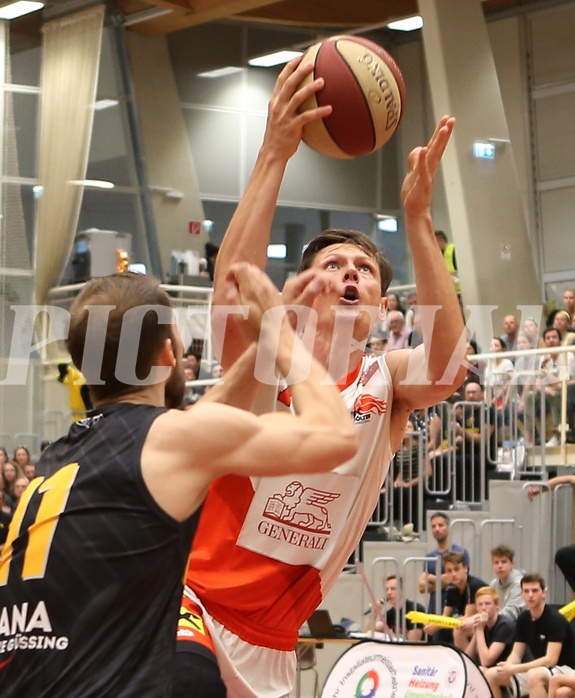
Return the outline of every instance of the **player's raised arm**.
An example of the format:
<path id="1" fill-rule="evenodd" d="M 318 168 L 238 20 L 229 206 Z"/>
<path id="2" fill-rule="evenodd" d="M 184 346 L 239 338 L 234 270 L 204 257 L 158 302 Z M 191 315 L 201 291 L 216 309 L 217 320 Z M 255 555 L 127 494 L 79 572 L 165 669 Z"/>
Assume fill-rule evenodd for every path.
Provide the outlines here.
<path id="1" fill-rule="evenodd" d="M 267 123 L 262 145 L 245 191 L 231 220 L 219 250 L 215 268 L 214 287 L 214 304 L 225 304 L 224 283 L 228 270 L 233 263 L 245 261 L 256 265 L 261 269 L 265 268 L 271 227 L 280 187 L 288 161 L 296 151 L 301 141 L 303 126 L 310 121 L 326 116 L 332 111 L 329 106 L 299 113 L 298 109 L 308 96 L 323 87 L 323 80 L 319 79 L 298 90 L 301 80 L 313 69 L 312 65 L 301 66 L 299 57 L 286 65 L 278 77 L 269 105 Z M 227 369 L 246 347 L 242 337 L 235 334 L 235 322 L 229 319 L 222 363 Z"/>
<path id="2" fill-rule="evenodd" d="M 464 381 L 465 369 L 461 364 L 465 350 L 464 322 L 452 278 L 446 267 L 435 238 L 430 209 L 434 184 L 441 158 L 449 141 L 455 122 L 455 118 L 446 116 L 440 120 L 427 146 L 415 148 L 409 155 L 408 170 L 404 180 L 401 193 L 405 216 L 407 237 L 414 263 L 415 277 L 422 316 L 422 328 L 424 343 L 411 352 L 389 352 L 388 363 L 393 376 L 395 401 L 404 403 L 407 410 L 432 405 L 448 397 Z M 438 310 L 432 320 L 426 314 L 425 306 L 437 306 Z"/>

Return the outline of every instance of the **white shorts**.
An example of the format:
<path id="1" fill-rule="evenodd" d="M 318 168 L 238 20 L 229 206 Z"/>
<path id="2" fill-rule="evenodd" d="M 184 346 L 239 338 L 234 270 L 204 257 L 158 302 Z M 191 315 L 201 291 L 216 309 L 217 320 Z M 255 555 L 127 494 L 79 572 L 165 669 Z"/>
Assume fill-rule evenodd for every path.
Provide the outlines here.
<path id="1" fill-rule="evenodd" d="M 515 674 L 512 678 L 512 682 L 511 693 L 514 698 L 521 698 L 529 696 L 528 681 L 527 677 L 529 672 L 521 672 L 523 673 Z M 550 669 L 545 667 L 549 673 L 550 677 L 554 675 L 563 674 L 575 674 L 575 669 L 567 665 L 559 665 Z"/>
<path id="2" fill-rule="evenodd" d="M 227 629 L 211 617 L 193 591 L 186 586 L 183 593 L 198 604 L 203 610 L 203 620 L 209 631 L 214 643 L 219 667 L 227 689 L 227 698 L 286 698 L 295 683 L 296 673 L 296 657 L 295 652 L 280 651 L 249 644 Z"/>

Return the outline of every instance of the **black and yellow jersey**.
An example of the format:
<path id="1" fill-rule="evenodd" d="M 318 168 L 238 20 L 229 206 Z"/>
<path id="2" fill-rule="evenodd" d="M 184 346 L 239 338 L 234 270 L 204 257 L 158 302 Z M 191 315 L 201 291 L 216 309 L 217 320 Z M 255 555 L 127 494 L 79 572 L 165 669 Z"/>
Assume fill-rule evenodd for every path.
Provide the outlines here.
<path id="1" fill-rule="evenodd" d="M 141 450 L 151 424 L 165 409 L 121 402 L 90 412 L 87 418 L 73 424 L 67 436 L 52 444 L 37 464 L 41 476 L 31 481 L 14 515 L 0 566 L 0 693 L 5 698 L 113 698 L 169 696 L 175 636 L 183 576 L 199 512 L 180 524 L 159 507 L 144 484 L 140 464 Z"/>

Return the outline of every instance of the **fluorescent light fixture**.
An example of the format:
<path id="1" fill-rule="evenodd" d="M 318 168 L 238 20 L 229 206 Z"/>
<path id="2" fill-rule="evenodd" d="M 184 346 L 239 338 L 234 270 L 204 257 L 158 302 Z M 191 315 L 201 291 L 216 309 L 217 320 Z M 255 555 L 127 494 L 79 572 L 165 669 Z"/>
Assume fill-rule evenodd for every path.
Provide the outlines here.
<path id="1" fill-rule="evenodd" d="M 494 143 L 488 142 L 475 142 L 473 145 L 473 154 L 475 158 L 480 159 L 495 159 L 496 147 Z"/>
<path id="2" fill-rule="evenodd" d="M 98 180 L 87 179 L 83 180 L 71 180 L 69 183 L 89 188 L 102 189 L 112 189 L 116 186 L 112 182 L 104 180 Z"/>
<path id="3" fill-rule="evenodd" d="M 145 275 L 147 272 L 146 264 L 142 263 L 132 263 L 128 265 L 128 271 Z"/>
<path id="4" fill-rule="evenodd" d="M 0 19 L 10 20 L 39 10 L 44 7 L 44 2 L 41 2 L 29 0 L 20 0 L 0 8 Z"/>
<path id="5" fill-rule="evenodd" d="M 398 219 L 392 216 L 378 215 L 377 220 L 377 230 L 384 232 L 398 232 Z"/>
<path id="6" fill-rule="evenodd" d="M 116 99 L 102 98 L 104 99 L 97 100 L 94 104 L 94 111 L 102 111 L 119 105 L 119 101 Z"/>
<path id="7" fill-rule="evenodd" d="M 270 67 L 286 63 L 298 56 L 302 55 L 303 51 L 282 50 L 273 53 L 258 57 L 248 60 L 248 64 L 255 67 Z"/>
<path id="8" fill-rule="evenodd" d="M 243 68 L 236 66 L 228 66 L 224 67 L 199 73 L 198 72 L 198 77 L 211 79 L 223 77 L 235 74 L 241 72 Z"/>
<path id="9" fill-rule="evenodd" d="M 412 31 L 420 29 L 423 27 L 423 18 L 418 15 L 414 16 L 391 22 L 386 25 L 388 29 L 400 31 Z"/>
<path id="10" fill-rule="evenodd" d="M 287 255 L 287 244 L 269 244 L 267 248 L 267 257 L 270 259 L 285 259 Z"/>

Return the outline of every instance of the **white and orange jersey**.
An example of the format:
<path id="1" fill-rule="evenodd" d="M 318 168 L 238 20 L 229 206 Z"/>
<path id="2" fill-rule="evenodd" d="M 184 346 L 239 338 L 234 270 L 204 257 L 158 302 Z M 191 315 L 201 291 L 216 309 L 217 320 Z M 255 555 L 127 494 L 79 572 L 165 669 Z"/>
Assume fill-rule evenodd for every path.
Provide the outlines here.
<path id="1" fill-rule="evenodd" d="M 358 543 L 375 506 L 392 457 L 390 441 L 391 378 L 384 357 L 364 356 L 360 366 L 341 383 L 341 394 L 354 419 L 359 437 L 360 447 L 355 457 L 328 473 L 290 475 L 256 478 L 229 475 L 214 481 L 205 502 L 191 553 L 186 583 L 195 593 L 211 616 L 246 642 L 278 650 L 292 650 L 297 640 L 299 629 L 332 586 Z M 277 410 L 290 408 L 289 392 L 282 391 L 274 398 Z"/>

